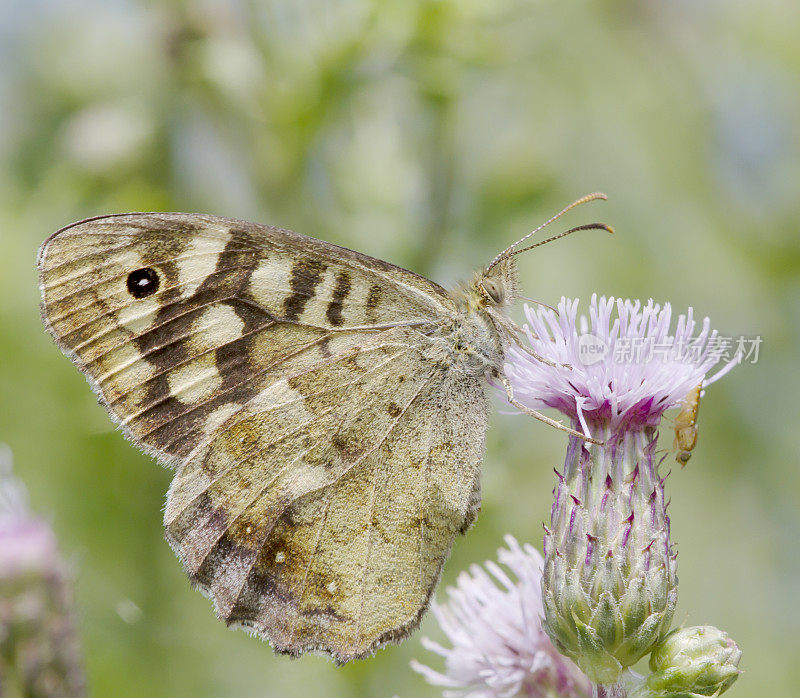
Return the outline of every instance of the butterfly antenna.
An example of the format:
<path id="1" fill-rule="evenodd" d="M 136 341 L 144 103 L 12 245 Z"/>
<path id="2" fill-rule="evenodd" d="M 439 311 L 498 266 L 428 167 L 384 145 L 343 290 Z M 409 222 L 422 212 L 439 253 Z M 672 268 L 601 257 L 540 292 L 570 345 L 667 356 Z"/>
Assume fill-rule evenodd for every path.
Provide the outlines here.
<path id="1" fill-rule="evenodd" d="M 516 246 L 523 242 L 562 216 L 566 213 L 579 205 L 600 199 L 607 200 L 607 195 L 601 192 L 594 192 L 578 199 L 574 201 L 535 229 L 521 238 L 497 255 L 488 266 L 487 271 L 491 270 L 495 265 L 508 256 Z"/>
<path id="2" fill-rule="evenodd" d="M 544 240 L 526 247 L 522 249 L 513 251 L 508 254 L 509 257 L 522 253 L 549 243 L 578 231 L 595 229 L 600 230 L 604 230 L 612 234 L 615 232 L 612 226 L 601 223 L 591 223 L 574 227 L 568 230 Z"/>

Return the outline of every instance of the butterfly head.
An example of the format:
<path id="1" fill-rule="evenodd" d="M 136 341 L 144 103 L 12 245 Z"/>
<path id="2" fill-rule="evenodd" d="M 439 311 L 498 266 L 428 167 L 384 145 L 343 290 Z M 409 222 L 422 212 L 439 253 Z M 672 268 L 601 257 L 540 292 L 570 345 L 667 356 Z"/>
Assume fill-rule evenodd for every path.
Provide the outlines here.
<path id="1" fill-rule="evenodd" d="M 487 269 L 480 270 L 476 275 L 470 289 L 476 301 L 476 305 L 481 308 L 501 308 L 511 305 L 516 300 L 518 283 L 516 260 L 509 256 Z"/>

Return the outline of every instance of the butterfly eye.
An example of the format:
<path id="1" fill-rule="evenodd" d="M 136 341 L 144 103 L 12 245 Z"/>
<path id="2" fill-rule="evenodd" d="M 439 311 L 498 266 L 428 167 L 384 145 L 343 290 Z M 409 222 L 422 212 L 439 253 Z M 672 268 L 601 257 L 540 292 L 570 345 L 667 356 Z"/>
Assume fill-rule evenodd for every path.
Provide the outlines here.
<path id="1" fill-rule="evenodd" d="M 127 282 L 127 288 L 130 294 L 135 298 L 140 299 L 149 296 L 156 292 L 160 284 L 160 281 L 157 272 L 151 268 L 143 268 L 132 272 L 128 275 Z"/>
<path id="2" fill-rule="evenodd" d="M 489 299 L 494 303 L 498 305 L 503 302 L 504 296 L 502 288 L 492 279 L 484 279 L 482 283 L 482 287 Z"/>

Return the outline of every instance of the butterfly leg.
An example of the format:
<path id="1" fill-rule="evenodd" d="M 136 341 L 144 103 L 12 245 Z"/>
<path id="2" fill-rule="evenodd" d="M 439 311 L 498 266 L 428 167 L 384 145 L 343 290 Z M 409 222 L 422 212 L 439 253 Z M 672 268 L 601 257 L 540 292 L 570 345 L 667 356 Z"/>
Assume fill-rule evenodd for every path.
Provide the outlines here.
<path id="1" fill-rule="evenodd" d="M 491 316 L 503 327 L 512 343 L 526 353 L 537 360 L 551 367 L 560 366 L 572 370 L 571 364 L 558 364 L 539 354 L 523 344 L 519 341 L 519 337 L 527 334 L 525 330 L 510 318 L 495 312 L 490 309 Z M 535 337 L 535 333 L 530 333 Z"/>
<path id="2" fill-rule="evenodd" d="M 572 370 L 572 365 L 565 363 L 557 364 L 547 359 L 521 343 L 516 343 L 520 348 L 534 358 L 550 366 L 555 366 L 557 365 Z M 524 329 L 512 320 L 508 319 L 514 329 L 518 334 L 522 335 L 526 334 Z M 536 333 L 530 333 L 535 337 L 536 337 Z"/>
<path id="3" fill-rule="evenodd" d="M 549 366 L 553 367 L 558 366 L 566 368 L 572 370 L 572 365 L 568 364 L 557 364 L 546 358 L 540 355 L 531 349 L 520 343 L 518 343 L 517 346 L 529 355 L 541 362 Z"/>
<path id="4" fill-rule="evenodd" d="M 567 426 L 556 420 L 550 418 L 543 414 L 524 405 L 515 399 L 510 381 L 504 374 L 499 374 L 498 377 L 504 388 L 509 402 L 524 413 L 560 430 L 564 431 L 587 442 L 602 445 L 604 442 L 589 437 Z"/>

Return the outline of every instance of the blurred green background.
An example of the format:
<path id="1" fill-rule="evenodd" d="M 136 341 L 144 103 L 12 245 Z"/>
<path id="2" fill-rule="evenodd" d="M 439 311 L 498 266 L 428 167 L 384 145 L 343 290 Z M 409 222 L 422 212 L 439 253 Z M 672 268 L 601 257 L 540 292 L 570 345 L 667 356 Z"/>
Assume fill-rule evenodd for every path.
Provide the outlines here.
<path id="1" fill-rule="evenodd" d="M 198 211 L 268 222 L 343 244 L 452 284 L 578 195 L 602 189 L 611 199 L 572 213 L 563 226 L 599 219 L 615 225 L 618 234 L 583 233 L 520 258 L 524 294 L 555 304 L 562 294 L 586 299 L 594 292 L 691 305 L 724 334 L 763 337 L 759 362 L 740 367 L 709 391 L 702 406 L 699 445 L 689 466 L 668 480 L 674 540 L 679 550 L 680 599 L 675 621 L 720 626 L 740 642 L 744 671 L 731 696 L 797 696 L 800 647 L 798 470 L 800 369 L 800 9 L 794 0 L 607 0 L 576 2 L 545 0 L 289 0 L 279 1 L 7 0 L 0 4 L 0 440 L 10 444 L 36 510 L 50 516 L 66 556 L 73 561 L 81 637 L 92 694 L 159 696 L 415 696 L 439 694 L 407 667 L 411 657 L 440 666 L 420 645 L 419 636 L 441 637 L 430 617 L 414 638 L 340 670 L 323 658 L 278 659 L 265 644 L 217 623 L 207 600 L 192 590 L 162 535 L 161 508 L 171 475 L 117 435 L 79 373 L 61 355 L 40 326 L 34 255 L 47 234 L 83 216 L 135 210 Z M 469 564 L 493 557 L 506 532 L 540 547 L 556 466 L 563 464 L 564 435 L 521 417 L 495 414 L 488 438 L 482 512 L 474 529 L 457 543 L 442 580 L 447 585 Z"/>

